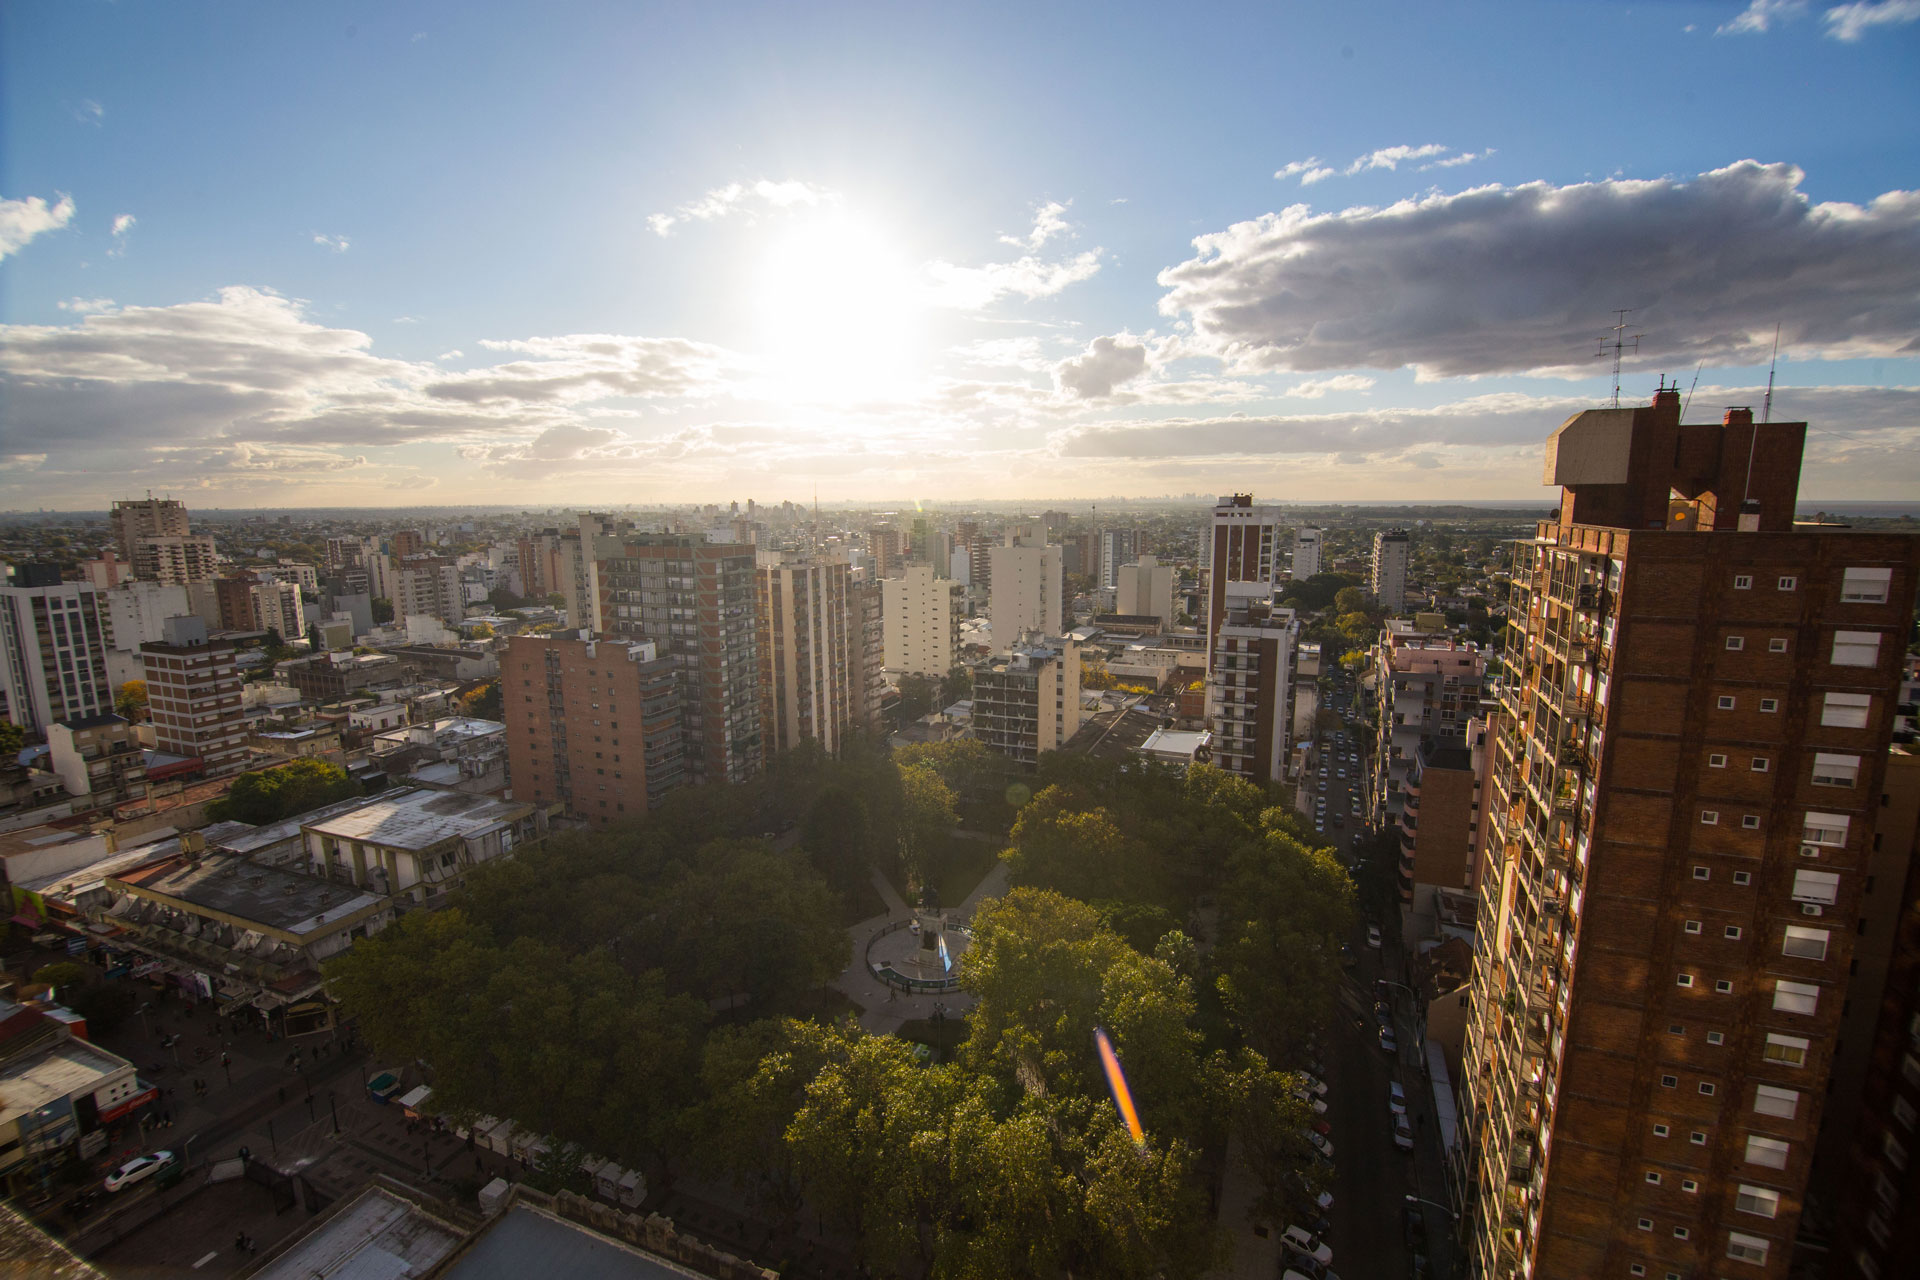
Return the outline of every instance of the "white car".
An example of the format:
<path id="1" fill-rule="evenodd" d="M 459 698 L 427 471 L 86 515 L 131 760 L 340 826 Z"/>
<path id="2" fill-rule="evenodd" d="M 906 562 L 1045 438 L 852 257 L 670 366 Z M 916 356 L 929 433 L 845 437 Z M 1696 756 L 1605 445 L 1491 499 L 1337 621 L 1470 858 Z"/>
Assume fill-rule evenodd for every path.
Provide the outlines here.
<path id="1" fill-rule="evenodd" d="M 1382 936 L 1379 927 L 1370 923 L 1367 928 L 1367 944 L 1371 949 L 1382 949 Z"/>
<path id="2" fill-rule="evenodd" d="M 1283 1232 L 1282 1243 L 1287 1247 L 1311 1258 L 1323 1265 L 1330 1265 L 1333 1256 L 1331 1248 L 1311 1233 L 1296 1225 L 1291 1225 Z"/>
<path id="3" fill-rule="evenodd" d="M 1303 1088 L 1294 1090 L 1293 1095 L 1295 1099 L 1308 1106 L 1315 1114 L 1324 1115 L 1328 1109 L 1327 1104 L 1322 1100 L 1313 1096 Z"/>
<path id="4" fill-rule="evenodd" d="M 1328 1138 L 1309 1129 L 1305 1135 L 1311 1146 L 1321 1155 L 1330 1160 L 1334 1159 L 1334 1147 Z"/>
<path id="5" fill-rule="evenodd" d="M 1406 1100 L 1403 1088 L 1398 1081 L 1391 1081 L 1389 1085 L 1389 1108 L 1391 1113 L 1398 1116 L 1407 1115 Z"/>
<path id="6" fill-rule="evenodd" d="M 124 1163 L 105 1179 L 104 1186 L 107 1192 L 117 1192 L 150 1176 L 173 1162 L 174 1157 L 170 1151 L 160 1151 L 139 1156 Z"/>
<path id="7" fill-rule="evenodd" d="M 1404 1114 L 1392 1115 L 1393 1139 L 1395 1146 L 1404 1151 L 1411 1151 L 1414 1145 L 1412 1131 L 1407 1118 Z"/>
<path id="8" fill-rule="evenodd" d="M 1297 1074 L 1302 1086 L 1305 1090 L 1317 1096 L 1324 1097 L 1328 1091 L 1328 1087 L 1324 1081 L 1309 1073 L 1302 1072 Z"/>

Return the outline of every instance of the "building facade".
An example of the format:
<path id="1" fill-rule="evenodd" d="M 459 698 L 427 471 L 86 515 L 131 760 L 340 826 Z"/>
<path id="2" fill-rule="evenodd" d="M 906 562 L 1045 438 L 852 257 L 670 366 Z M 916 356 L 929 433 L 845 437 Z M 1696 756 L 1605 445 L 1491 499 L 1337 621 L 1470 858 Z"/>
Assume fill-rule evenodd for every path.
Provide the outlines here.
<path id="1" fill-rule="evenodd" d="M 1323 534 L 1321 530 L 1313 528 L 1300 528 L 1295 533 L 1293 556 L 1290 571 L 1290 578 L 1294 581 L 1304 581 L 1320 573 L 1322 564 Z"/>
<path id="2" fill-rule="evenodd" d="M 842 558 L 772 553 L 758 566 L 757 613 L 762 721 L 769 751 L 786 751 L 812 739 L 830 754 L 838 753 L 846 729 L 855 722 L 855 704 L 864 702 L 866 630 L 853 592 L 850 565 Z"/>
<path id="3" fill-rule="evenodd" d="M 1396 614 L 1404 609 L 1410 545 L 1408 536 L 1404 530 L 1376 531 L 1373 542 L 1369 591 L 1382 608 Z"/>
<path id="4" fill-rule="evenodd" d="M 1173 565 L 1163 565 L 1153 555 L 1143 555 L 1137 562 L 1122 566 L 1117 573 L 1117 612 L 1124 616 L 1150 616 L 1158 619 L 1163 629 L 1170 629 L 1175 625 L 1174 590 L 1175 571 Z"/>
<path id="5" fill-rule="evenodd" d="M 60 583 L 55 572 L 24 575 L 43 584 L 0 587 L 0 678 L 4 683 L 11 720 L 30 732 L 45 733 L 54 721 L 83 719 L 113 712 L 114 694 L 109 675 L 106 625 L 97 593 L 89 583 Z"/>
<path id="6" fill-rule="evenodd" d="M 110 512 L 109 521 L 119 559 L 135 567 L 136 576 L 146 576 L 139 573 L 137 546 L 142 539 L 174 537 L 183 538 L 190 536 L 188 511 L 180 500 L 156 499 L 150 496 L 144 499 L 116 500 Z"/>
<path id="7" fill-rule="evenodd" d="M 1749 411 L 1731 410 L 1723 424 L 1681 425 L 1679 392 L 1662 389 L 1650 407 L 1590 410 L 1567 420 L 1548 443 L 1547 482 L 1562 485 L 1561 513 L 1516 547 L 1506 649 L 1518 678 L 1504 687 L 1489 801 L 1493 873 L 1483 885 L 1454 1168 L 1476 1276 L 1786 1276 L 1846 989 L 1914 585 L 1913 538 L 1796 528 L 1792 519 L 1806 424 L 1754 424 Z"/>
<path id="8" fill-rule="evenodd" d="M 1419 630 L 1400 620 L 1390 620 L 1374 650 L 1373 684 L 1380 714 L 1371 765 L 1371 808 L 1377 822 L 1394 824 L 1403 810 L 1404 794 L 1423 740 L 1449 746 L 1464 746 L 1468 722 L 1481 711 L 1487 668 L 1486 654 L 1449 632 Z"/>
<path id="9" fill-rule="evenodd" d="M 1259 784 L 1285 780 L 1291 739 L 1295 661 L 1300 627 L 1293 610 L 1242 597 L 1233 597 L 1238 602 L 1211 627 L 1206 680 L 1206 704 L 1211 733 L 1212 763 L 1218 768 Z"/>
<path id="10" fill-rule="evenodd" d="M 994 648 L 1008 649 L 1029 631 L 1056 636 L 1064 631 L 1062 605 L 1064 578 L 1059 547 L 1050 544 L 996 546 L 989 549 L 992 582 L 989 606 Z"/>
<path id="11" fill-rule="evenodd" d="M 884 668 L 898 673 L 941 678 L 959 662 L 960 624 L 965 612 L 965 588 L 961 582 L 937 576 L 931 566 L 911 566 L 898 577 L 886 579 L 878 584 L 883 600 Z"/>
<path id="12" fill-rule="evenodd" d="M 107 809 L 147 795 L 145 755 L 127 720 L 115 714 L 106 714 L 56 721 L 47 728 L 51 767 L 75 802 L 76 809 Z"/>
<path id="13" fill-rule="evenodd" d="M 207 776 L 220 776 L 245 769 L 247 728 L 243 705 L 243 692 L 232 642 L 210 639 L 204 621 L 196 617 L 183 616 L 166 620 L 163 640 L 141 645 L 140 656 L 149 699 L 149 717 L 158 751 L 200 759 Z"/>
<path id="14" fill-rule="evenodd" d="M 1070 640 L 1027 638 L 994 660 L 973 669 L 972 736 L 1027 769 L 1036 768 L 1040 754 L 1062 746 L 1080 727 L 1080 647 Z"/>
<path id="15" fill-rule="evenodd" d="M 218 553 L 214 538 L 206 535 L 153 535 L 135 539 L 133 566 L 135 579 L 179 585 L 212 580 L 219 575 Z"/>

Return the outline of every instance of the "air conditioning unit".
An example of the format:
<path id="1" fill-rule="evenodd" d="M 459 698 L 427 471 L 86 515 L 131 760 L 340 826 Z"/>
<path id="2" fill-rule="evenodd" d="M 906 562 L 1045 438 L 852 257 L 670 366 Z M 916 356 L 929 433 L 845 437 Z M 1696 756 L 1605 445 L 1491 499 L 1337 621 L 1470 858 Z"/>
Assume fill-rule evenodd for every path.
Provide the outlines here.
<path id="1" fill-rule="evenodd" d="M 1801 844 L 1800 851 L 1801 856 L 1811 858 L 1819 858 L 1821 855 L 1820 846 L 1813 844 Z"/>
<path id="2" fill-rule="evenodd" d="M 1803 914 L 1809 916 L 1819 916 L 1823 914 L 1823 909 L 1821 905 L 1813 903 L 1803 903 L 1801 907 Z"/>

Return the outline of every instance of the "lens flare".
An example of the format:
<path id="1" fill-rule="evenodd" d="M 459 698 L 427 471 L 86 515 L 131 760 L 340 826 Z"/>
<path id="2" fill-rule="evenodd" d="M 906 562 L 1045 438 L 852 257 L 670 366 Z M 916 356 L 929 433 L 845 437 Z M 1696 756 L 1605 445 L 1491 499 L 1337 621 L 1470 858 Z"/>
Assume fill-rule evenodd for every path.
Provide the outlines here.
<path id="1" fill-rule="evenodd" d="M 1102 1066 L 1112 1093 L 1120 1116 L 1127 1126 L 1136 1144 L 1144 1149 L 1146 1144 L 1143 1129 L 1118 1057 L 1110 1039 L 1104 1029 L 1095 1028 L 1095 1039 Z"/>
<path id="2" fill-rule="evenodd" d="M 951 973 L 953 967 L 944 933 L 937 939 L 937 952 L 942 963 L 944 972 Z"/>

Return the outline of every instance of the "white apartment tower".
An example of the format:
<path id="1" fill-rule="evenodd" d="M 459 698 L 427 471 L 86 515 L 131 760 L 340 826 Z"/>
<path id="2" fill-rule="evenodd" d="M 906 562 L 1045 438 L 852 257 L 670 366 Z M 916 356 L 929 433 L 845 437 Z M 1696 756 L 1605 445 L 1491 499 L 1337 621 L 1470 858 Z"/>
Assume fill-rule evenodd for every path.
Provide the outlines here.
<path id="1" fill-rule="evenodd" d="M 61 582 L 52 566 L 24 565 L 15 580 L 25 584 L 0 588 L 0 684 L 4 685 L 10 719 L 25 730 L 45 733 L 55 721 L 79 721 L 113 712 L 113 691 L 108 672 L 105 622 L 98 607 L 98 594 L 90 584 Z"/>
<path id="2" fill-rule="evenodd" d="M 1399 612 L 1404 609 L 1409 553 L 1409 540 L 1406 531 L 1396 529 L 1376 532 L 1374 537 L 1370 586 L 1370 592 L 1387 612 Z"/>
<path id="3" fill-rule="evenodd" d="M 1304 581 L 1322 572 L 1322 530 L 1313 528 L 1302 528 L 1296 531 L 1293 558 L 1290 576 L 1293 581 Z"/>
<path id="4" fill-rule="evenodd" d="M 960 626 L 964 612 L 964 585 L 959 581 L 939 576 L 930 565 L 909 565 L 901 576 L 880 581 L 883 602 L 884 664 L 888 671 L 939 678 L 944 677 L 959 660 Z"/>
<path id="5" fill-rule="evenodd" d="M 993 642 L 996 648 L 1011 647 L 1026 631 L 1056 636 L 1062 633 L 1062 597 L 1064 586 L 1062 551 L 1058 545 L 997 546 L 990 549 L 991 583 L 989 607 Z"/>
<path id="6" fill-rule="evenodd" d="M 1174 610 L 1174 568 L 1170 565 L 1161 565 L 1153 555 L 1142 555 L 1137 563 L 1122 566 L 1117 575 L 1117 613 L 1128 616 L 1150 616 L 1158 618 L 1162 627 L 1171 628 L 1177 615 Z"/>
<path id="7" fill-rule="evenodd" d="M 1138 531 L 1129 529 L 1107 529 L 1099 534 L 1099 585 L 1108 589 L 1116 589 L 1121 568 L 1138 560 L 1140 540 Z"/>

